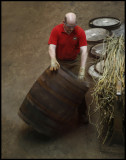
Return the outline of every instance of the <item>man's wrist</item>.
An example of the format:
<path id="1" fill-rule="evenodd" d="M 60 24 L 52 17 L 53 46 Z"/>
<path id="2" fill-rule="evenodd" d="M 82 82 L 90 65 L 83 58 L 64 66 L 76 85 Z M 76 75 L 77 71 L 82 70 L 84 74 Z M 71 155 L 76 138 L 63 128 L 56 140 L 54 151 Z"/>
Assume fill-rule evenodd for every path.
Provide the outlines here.
<path id="1" fill-rule="evenodd" d="M 85 71 L 85 67 L 80 67 L 79 73 L 80 72 L 84 72 Z"/>

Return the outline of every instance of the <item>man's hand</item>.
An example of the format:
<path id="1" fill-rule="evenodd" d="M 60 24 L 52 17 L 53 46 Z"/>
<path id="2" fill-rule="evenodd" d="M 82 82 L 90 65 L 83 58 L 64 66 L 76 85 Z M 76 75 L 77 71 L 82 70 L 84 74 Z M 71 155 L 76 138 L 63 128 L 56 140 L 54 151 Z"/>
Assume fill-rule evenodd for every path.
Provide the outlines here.
<path id="1" fill-rule="evenodd" d="M 59 63 L 57 62 L 56 58 L 52 58 L 51 61 L 50 71 L 56 70 L 55 71 L 59 69 L 60 67 Z"/>
<path id="2" fill-rule="evenodd" d="M 85 74 L 85 67 L 80 67 L 79 73 L 78 76 L 79 81 L 80 80 L 84 80 Z"/>

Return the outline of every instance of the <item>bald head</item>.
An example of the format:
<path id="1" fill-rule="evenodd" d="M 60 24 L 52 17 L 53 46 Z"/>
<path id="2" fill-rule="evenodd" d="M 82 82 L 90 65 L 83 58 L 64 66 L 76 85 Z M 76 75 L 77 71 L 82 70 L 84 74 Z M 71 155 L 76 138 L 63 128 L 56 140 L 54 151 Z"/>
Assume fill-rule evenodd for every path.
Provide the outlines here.
<path id="1" fill-rule="evenodd" d="M 76 24 L 76 15 L 74 13 L 70 12 L 66 14 L 65 17 L 65 22 L 70 25 L 72 25 Z"/>

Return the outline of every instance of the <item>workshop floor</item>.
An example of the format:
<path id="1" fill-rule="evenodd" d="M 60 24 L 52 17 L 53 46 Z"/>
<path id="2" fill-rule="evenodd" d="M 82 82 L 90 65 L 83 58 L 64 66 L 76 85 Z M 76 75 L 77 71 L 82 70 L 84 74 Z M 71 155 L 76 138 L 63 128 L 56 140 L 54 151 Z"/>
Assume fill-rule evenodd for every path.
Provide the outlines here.
<path id="1" fill-rule="evenodd" d="M 33 1 L 29 2 L 22 1 L 18 2 L 10 1 L 3 1 L 2 4 L 2 158 L 14 159 L 18 158 L 28 159 L 61 158 L 81 158 L 86 159 L 90 158 L 105 159 L 124 158 L 124 146 L 120 145 L 115 145 L 106 149 L 107 150 L 102 149 L 98 141 L 96 129 L 92 124 L 81 126 L 79 128 L 59 137 L 50 139 L 41 135 L 24 123 L 17 113 L 26 95 L 35 81 L 50 64 L 50 59 L 48 53 L 48 41 L 51 30 L 56 25 L 62 22 L 65 14 L 66 13 L 71 11 L 77 13 L 77 23 L 85 30 L 89 28 L 88 24 L 89 20 L 96 17 L 105 16 L 118 17 L 123 23 L 124 19 L 124 1 L 58 1 L 37 2 Z M 87 104 L 90 104 L 91 100 L 90 89 L 86 96 Z M 88 59 L 87 70 L 90 65 L 89 61 L 93 59 L 89 55 Z M 87 79 L 93 84 L 92 80 L 86 72 Z M 88 50 L 91 48 L 88 45 Z"/>

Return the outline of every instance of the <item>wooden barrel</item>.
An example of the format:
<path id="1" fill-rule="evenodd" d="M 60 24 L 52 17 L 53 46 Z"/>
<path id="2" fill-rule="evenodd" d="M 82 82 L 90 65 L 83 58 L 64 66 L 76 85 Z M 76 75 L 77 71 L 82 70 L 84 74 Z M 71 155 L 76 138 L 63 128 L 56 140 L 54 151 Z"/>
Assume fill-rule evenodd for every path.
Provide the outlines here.
<path id="1" fill-rule="evenodd" d="M 106 43 L 101 43 L 96 45 L 95 45 L 92 47 L 90 49 L 91 56 L 93 56 L 95 58 L 104 58 L 106 55 L 106 51 L 105 53 L 106 47 Z"/>
<path id="2" fill-rule="evenodd" d="M 107 37 L 110 36 L 112 36 L 112 32 L 106 29 L 102 28 L 92 28 L 85 30 L 86 38 L 88 44 L 91 45 L 96 45 L 100 43 L 105 42 Z"/>
<path id="3" fill-rule="evenodd" d="M 101 60 L 101 61 L 97 63 L 94 67 L 94 68 L 98 73 L 102 75 L 104 71 L 104 60 Z"/>
<path id="4" fill-rule="evenodd" d="M 125 37 L 125 23 L 123 22 L 119 28 L 111 30 L 113 31 L 111 32 L 115 35 L 114 36 L 118 37 L 122 35 Z"/>
<path id="5" fill-rule="evenodd" d="M 109 30 L 116 29 L 120 27 L 121 23 L 121 22 L 118 18 L 112 17 L 96 17 L 98 18 L 94 18 L 89 21 L 89 26 L 95 28 L 103 28 Z"/>
<path id="6" fill-rule="evenodd" d="M 101 78 L 102 75 L 95 70 L 95 65 L 91 65 L 88 70 L 88 74 L 94 79 L 95 79 L 99 80 L 97 79 Z"/>
<path id="7" fill-rule="evenodd" d="M 65 132 L 71 128 L 73 128 L 77 126 L 78 122 L 78 108 L 81 104 L 89 87 L 89 86 L 88 82 L 81 82 L 78 80 L 73 76 L 67 72 L 67 70 L 62 67 L 57 71 L 55 71 L 51 72 L 48 67 L 44 72 L 37 80 L 33 85 L 32 87 L 26 96 L 19 110 L 19 115 L 26 123 L 30 125 L 36 130 L 41 133 L 48 136 L 52 136 Z"/>

